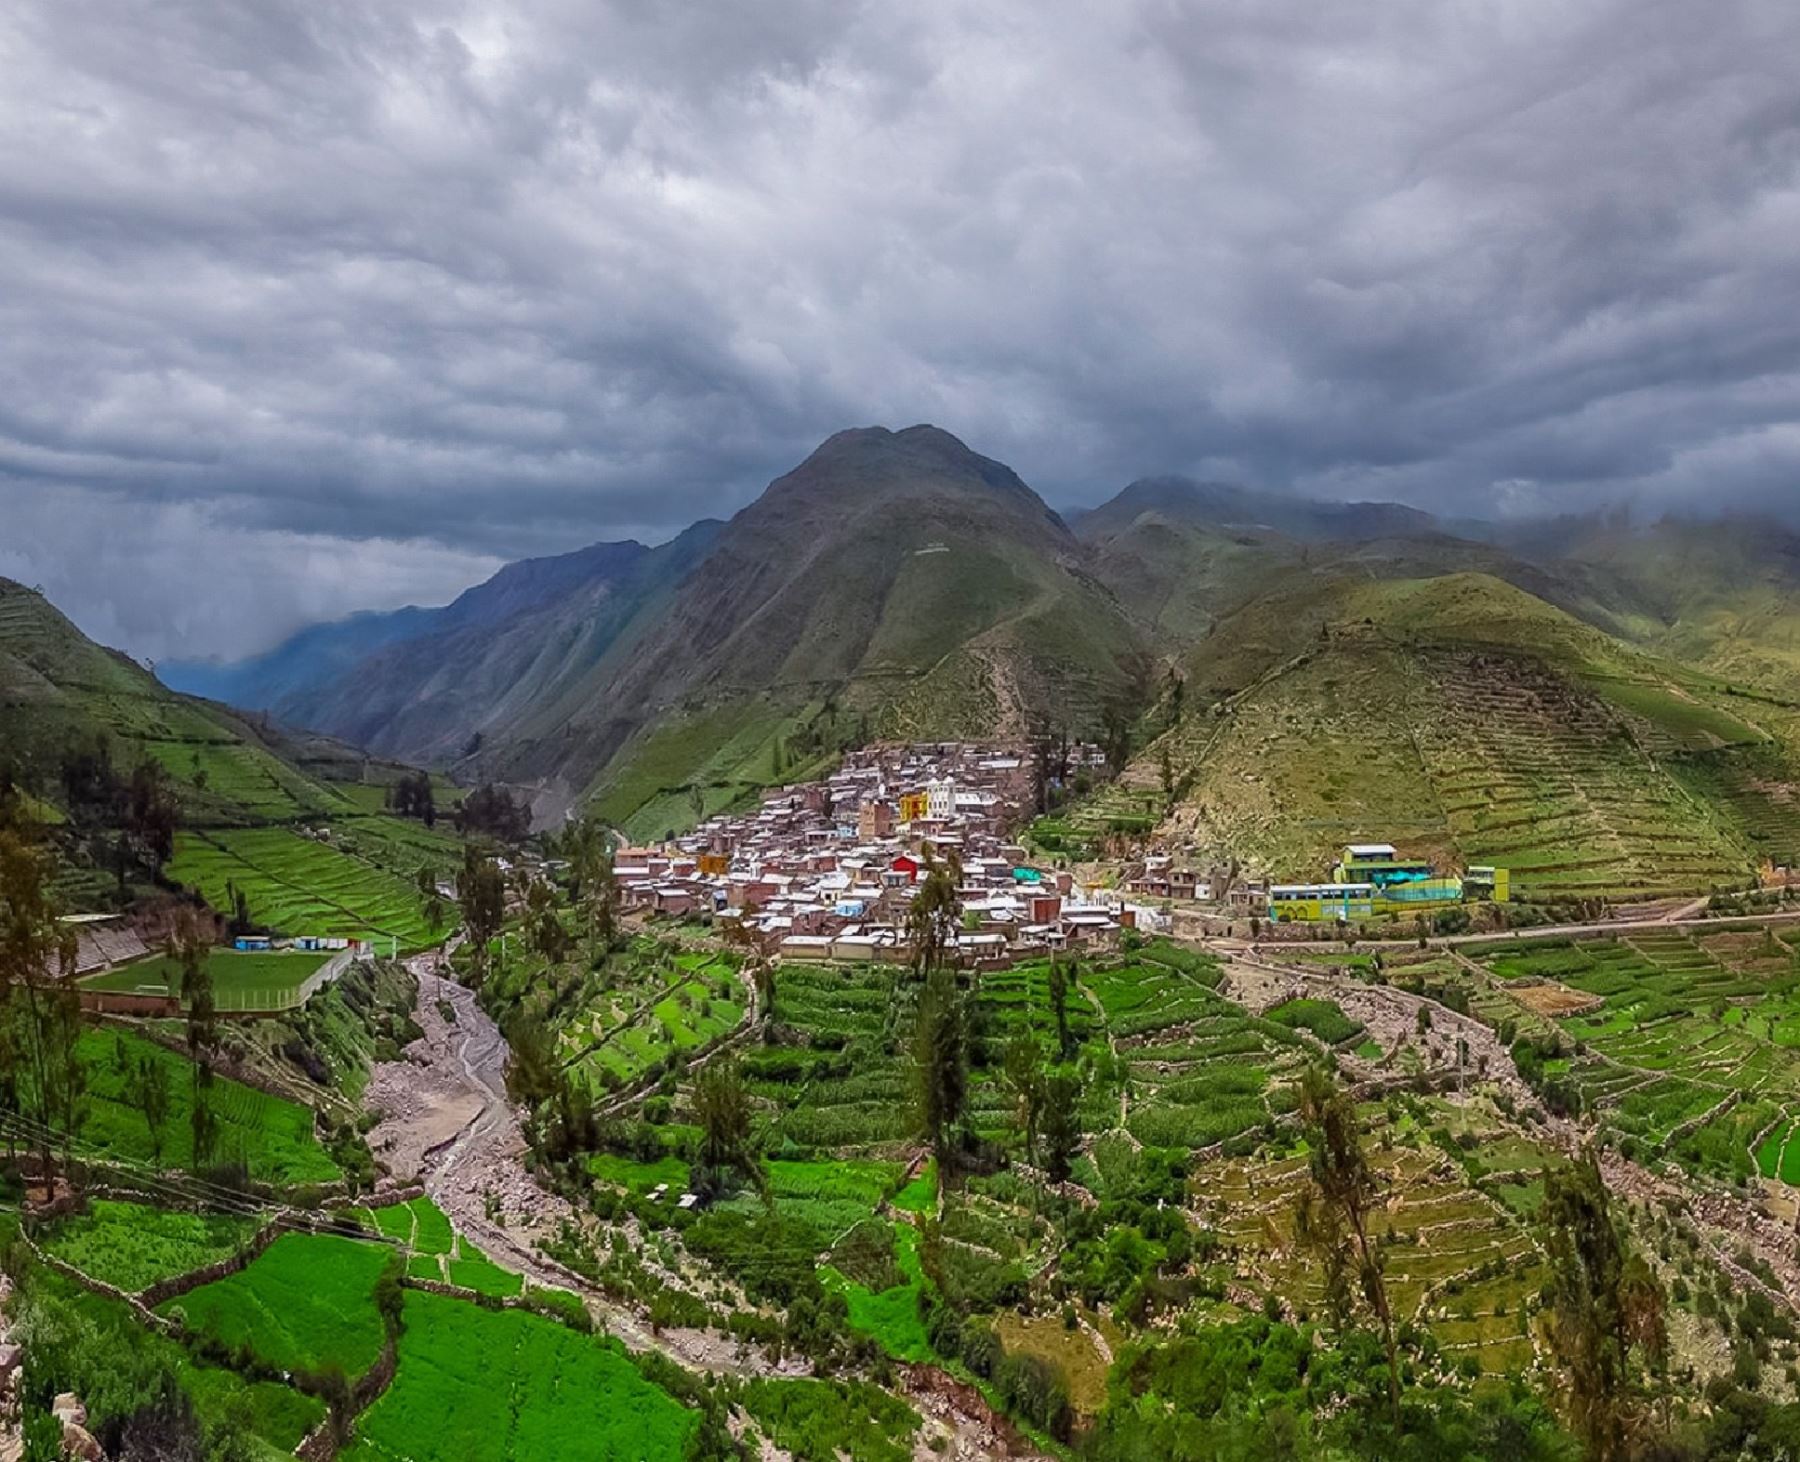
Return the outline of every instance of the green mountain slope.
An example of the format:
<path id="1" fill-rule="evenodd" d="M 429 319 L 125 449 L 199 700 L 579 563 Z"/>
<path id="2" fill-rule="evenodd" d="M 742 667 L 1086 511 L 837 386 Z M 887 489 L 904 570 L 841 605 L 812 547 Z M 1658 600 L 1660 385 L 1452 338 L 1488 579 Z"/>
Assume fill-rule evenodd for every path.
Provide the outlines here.
<path id="1" fill-rule="evenodd" d="M 1563 548 L 1553 568 L 1570 584 L 1578 612 L 1622 636 L 1665 655 L 1705 667 L 1709 672 L 1783 695 L 1800 688 L 1800 536 L 1777 524 L 1753 519 L 1702 521 L 1670 519 L 1636 530 L 1621 524 L 1595 524 Z"/>
<path id="2" fill-rule="evenodd" d="M 896 432 L 875 428 L 839 433 L 731 521 L 714 549 L 604 689 L 589 684 L 530 725 L 526 766 L 548 749 L 547 771 L 566 766 L 556 737 L 587 746 L 601 807 L 628 823 L 642 804 L 644 764 L 659 761 L 663 789 L 682 777 L 704 795 L 746 775 L 777 776 L 854 721 L 857 734 L 916 736 L 1017 734 L 1042 721 L 1091 728 L 1107 698 L 1132 696 L 1144 674 L 1140 634 L 1113 595 L 1090 571 L 1088 552 L 1015 474 L 933 427 Z M 684 754 L 672 754 L 677 738 L 691 742 Z"/>
<path id="3" fill-rule="evenodd" d="M 849 743 L 870 737 L 1017 734 L 1040 722 L 1092 732 L 1106 703 L 1141 699 L 1150 674 L 1144 629 L 1097 573 L 1094 554 L 1015 474 L 935 427 L 872 428 L 840 432 L 725 525 L 701 524 L 659 549 L 619 543 L 511 567 L 446 609 L 311 630 L 249 667 L 180 672 L 238 697 L 271 701 L 278 717 L 394 756 L 454 769 L 462 780 L 498 779 L 532 791 L 543 820 L 587 799 L 632 833 L 661 833 L 766 786 L 823 767 Z M 359 634 L 371 641 L 361 658 L 347 652 Z"/>
<path id="4" fill-rule="evenodd" d="M 1800 847 L 1781 810 L 1791 792 L 1774 777 L 1760 791 L 1740 768 L 1787 766 L 1792 728 L 1785 708 L 1735 697 L 1694 669 L 1644 652 L 1489 574 L 1455 573 L 1426 579 L 1332 580 L 1307 602 L 1306 640 L 1236 694 L 1166 735 L 1165 744 L 1190 781 L 1174 823 L 1186 833 L 1237 851 L 1280 878 L 1320 877 L 1332 851 L 1348 840 L 1380 837 L 1452 863 L 1494 862 L 1510 866 L 1525 896 L 1629 898 L 1741 884 L 1764 858 L 1783 862 Z M 1292 592 L 1280 612 L 1295 617 Z"/>
<path id="5" fill-rule="evenodd" d="M 126 868 L 118 859 L 119 835 L 126 818 L 122 792 L 142 766 L 155 768 L 176 806 L 178 829 L 167 875 L 200 891 L 221 911 L 230 907 L 227 885 L 249 894 L 252 918 L 287 933 L 378 932 L 421 944 L 411 880 L 420 866 L 449 867 L 457 846 L 449 833 L 382 815 L 387 786 L 407 770 L 324 738 L 295 736 L 265 721 L 174 693 L 130 659 L 92 643 L 38 592 L 0 579 L 0 745 L 7 779 L 30 797 L 29 807 L 61 839 L 72 876 L 66 892 L 79 907 L 117 907 L 144 893 L 143 868 Z M 297 890 L 311 884 L 313 903 L 296 915 Z"/>

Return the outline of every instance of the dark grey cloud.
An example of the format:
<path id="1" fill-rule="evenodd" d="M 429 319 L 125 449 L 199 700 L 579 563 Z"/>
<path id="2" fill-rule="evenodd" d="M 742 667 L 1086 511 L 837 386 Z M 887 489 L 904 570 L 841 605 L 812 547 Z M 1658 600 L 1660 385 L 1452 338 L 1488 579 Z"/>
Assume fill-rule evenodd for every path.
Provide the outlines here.
<path id="1" fill-rule="evenodd" d="M 1612 501 L 1800 508 L 1800 103 L 1790 80 L 1800 12 L 1775 0 L 1534 0 L 1319 6 L 1307 0 L 1127 0 L 1101 6 L 792 0 L 740 6 L 313 0 L 13 0 L 0 19 L 0 566 L 58 590 L 84 625 L 145 654 L 246 652 L 315 613 L 448 595 L 504 557 L 630 534 L 657 537 L 740 504 L 828 433 L 850 423 L 935 421 L 1015 466 L 1055 503 L 1094 501 L 1140 473 L 1185 470 L 1332 495 L 1395 497 L 1461 512 L 1521 512 Z M 236 567 L 193 575 L 193 556 Z"/>

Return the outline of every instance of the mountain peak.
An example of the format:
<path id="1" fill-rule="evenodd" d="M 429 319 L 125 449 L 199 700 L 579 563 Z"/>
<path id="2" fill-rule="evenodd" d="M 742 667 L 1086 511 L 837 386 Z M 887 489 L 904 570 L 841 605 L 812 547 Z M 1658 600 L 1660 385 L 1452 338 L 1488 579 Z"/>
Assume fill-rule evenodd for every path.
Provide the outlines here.
<path id="1" fill-rule="evenodd" d="M 966 497 L 972 492 L 1067 530 L 1031 488 L 1008 466 L 974 451 L 953 434 L 932 424 L 917 424 L 897 431 L 879 426 L 852 428 L 832 434 L 795 469 L 774 480 L 759 500 L 745 512 L 754 517 L 791 511 L 825 511 L 842 514 L 905 499 Z"/>

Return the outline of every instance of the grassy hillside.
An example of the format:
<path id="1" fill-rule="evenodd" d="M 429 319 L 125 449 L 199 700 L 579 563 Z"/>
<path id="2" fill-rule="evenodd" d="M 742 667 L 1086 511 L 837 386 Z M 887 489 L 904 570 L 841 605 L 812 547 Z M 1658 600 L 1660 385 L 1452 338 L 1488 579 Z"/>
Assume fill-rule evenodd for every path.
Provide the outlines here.
<path id="1" fill-rule="evenodd" d="M 1790 832 L 1775 792 L 1758 791 L 1746 767 L 1785 763 L 1784 744 L 1755 704 L 1730 695 L 1687 668 L 1648 655 L 1489 575 L 1455 574 L 1430 579 L 1335 584 L 1312 599 L 1309 641 L 1243 691 L 1168 735 L 1170 754 L 1193 779 L 1177 824 L 1286 878 L 1321 877 L 1332 852 L 1348 840 L 1378 837 L 1451 864 L 1492 862 L 1511 867 L 1525 897 L 1644 897 L 1741 883 Z"/>
<path id="2" fill-rule="evenodd" d="M 0 741 L 9 775 L 26 791 L 39 818 L 56 826 L 70 870 L 64 890 L 79 907 L 116 906 L 132 897 L 145 872 L 140 866 L 121 881 L 114 857 L 125 789 L 142 767 L 154 768 L 176 807 L 179 831 L 168 875 L 202 892 L 217 909 L 228 909 L 227 882 L 249 894 L 252 917 L 284 933 L 353 931 L 389 933 L 409 944 L 424 942 L 411 883 L 419 866 L 448 868 L 458 849 L 450 833 L 384 815 L 387 787 L 406 770 L 325 738 L 293 735 L 265 720 L 170 692 L 142 667 L 91 642 L 39 594 L 9 581 L 0 581 Z M 439 801 L 450 806 L 456 792 L 443 783 Z"/>

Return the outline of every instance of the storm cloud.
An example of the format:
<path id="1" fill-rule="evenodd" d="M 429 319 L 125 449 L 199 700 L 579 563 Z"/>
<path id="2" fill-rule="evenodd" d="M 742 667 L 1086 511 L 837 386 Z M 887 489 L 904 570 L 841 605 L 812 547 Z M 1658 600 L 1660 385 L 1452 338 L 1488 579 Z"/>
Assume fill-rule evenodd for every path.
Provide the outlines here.
<path id="1" fill-rule="evenodd" d="M 1492 516 L 1633 500 L 1648 506 L 1800 506 L 1800 11 L 1790 4 L 1635 0 L 1401 0 L 1356 7 L 1287 0 L 702 5 L 309 0 L 11 0 L 0 27 L 0 572 L 43 583 L 90 630 L 145 655 L 246 654 L 315 615 L 450 595 L 506 558 L 620 536 L 665 537 L 698 516 L 727 514 L 839 427 L 933 421 L 1014 466 L 1055 504 L 1095 503 L 1136 475 L 1175 471 Z"/>

